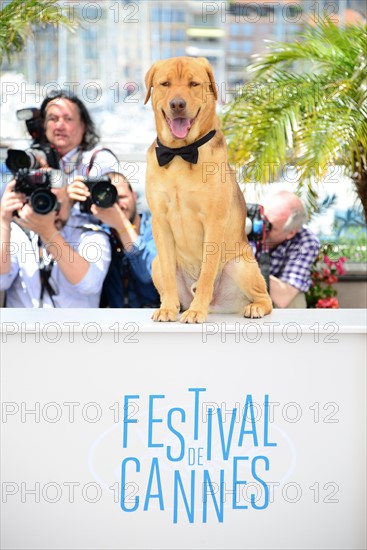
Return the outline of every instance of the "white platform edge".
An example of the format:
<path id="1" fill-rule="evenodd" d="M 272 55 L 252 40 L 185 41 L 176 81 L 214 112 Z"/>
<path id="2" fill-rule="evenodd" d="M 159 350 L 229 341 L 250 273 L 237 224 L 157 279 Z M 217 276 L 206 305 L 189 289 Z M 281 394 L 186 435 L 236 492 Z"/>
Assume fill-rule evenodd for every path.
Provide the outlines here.
<path id="1" fill-rule="evenodd" d="M 81 332 L 87 328 L 93 333 L 93 329 L 104 332 L 130 332 L 134 327 L 138 332 L 157 333 L 191 333 L 210 334 L 225 332 L 241 332 L 245 330 L 255 330 L 258 325 L 263 332 L 281 333 L 286 330 L 292 333 L 300 330 L 304 333 L 329 333 L 335 330 L 338 334 L 358 333 L 367 334 L 367 309 L 292 309 L 274 310 L 272 314 L 260 319 L 246 319 L 240 316 L 232 314 L 210 314 L 204 324 L 183 324 L 179 322 L 159 323 L 153 322 L 151 318 L 154 309 L 12 309 L 2 308 L 0 312 L 0 332 L 10 335 L 25 331 L 36 330 L 60 331 L 68 333 L 72 330 L 76 332 Z"/>

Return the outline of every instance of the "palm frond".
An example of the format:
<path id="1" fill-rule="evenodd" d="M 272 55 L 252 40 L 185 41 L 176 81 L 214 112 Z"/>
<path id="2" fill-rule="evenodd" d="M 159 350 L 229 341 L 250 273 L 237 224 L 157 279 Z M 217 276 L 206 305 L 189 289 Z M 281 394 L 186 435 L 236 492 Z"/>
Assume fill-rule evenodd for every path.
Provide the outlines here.
<path id="1" fill-rule="evenodd" d="M 316 111 L 318 98 L 322 84 L 319 77 L 313 75 L 305 77 L 282 71 L 276 71 L 269 80 L 259 79 L 259 85 L 254 96 L 242 95 L 231 105 L 227 109 L 223 117 L 223 129 L 229 141 L 230 161 L 236 164 L 253 160 L 253 167 L 259 175 L 258 179 L 262 182 L 269 181 L 267 171 L 258 167 L 273 167 L 273 176 L 277 177 L 286 163 L 292 161 L 294 156 L 292 152 L 295 147 L 295 140 L 300 127 L 303 123 L 304 112 L 312 113 Z M 250 167 L 246 172 L 248 177 L 255 177 Z"/>
<path id="2" fill-rule="evenodd" d="M 307 28 L 303 36 L 303 40 L 292 43 L 274 43 L 269 52 L 261 56 L 251 68 L 255 73 L 253 77 L 226 108 L 222 118 L 224 132 L 229 142 L 229 156 L 231 162 L 249 168 L 243 172 L 251 181 L 269 182 L 269 165 L 280 167 L 286 163 L 296 164 L 300 175 L 299 187 L 307 187 L 309 205 L 315 206 L 317 202 L 316 186 L 320 178 L 324 176 L 330 164 L 342 164 L 350 176 L 363 182 L 367 180 L 367 79 L 365 46 L 367 35 L 367 26 L 339 28 L 329 21 L 322 21 L 317 27 Z M 281 173 L 281 169 L 272 173 L 274 177 Z M 367 201 L 364 206 L 367 215 Z M 306 69 L 312 66 L 312 71 Z"/>
<path id="3" fill-rule="evenodd" d="M 326 65 L 344 73 L 354 69 L 355 63 L 355 57 L 364 53 L 367 36 L 367 27 L 349 27 L 342 29 L 333 24 L 330 20 L 319 20 L 318 26 L 306 25 L 306 30 L 293 43 L 273 42 L 268 52 L 254 56 L 254 61 L 248 68 L 248 72 L 257 72 L 259 77 L 271 71 L 275 66 L 279 67 L 282 63 L 288 65 L 303 61 L 309 62 L 313 69 L 320 68 Z"/>
<path id="4" fill-rule="evenodd" d="M 23 49 L 27 40 L 33 33 L 33 27 L 36 25 L 42 25 L 51 24 L 55 26 L 62 25 L 70 30 L 74 30 L 78 23 L 75 18 L 72 20 L 68 18 L 64 9 L 58 4 L 57 0 L 13 0 L 3 7 L 0 12 L 0 64 L 6 56 L 10 60 L 12 54 Z"/>

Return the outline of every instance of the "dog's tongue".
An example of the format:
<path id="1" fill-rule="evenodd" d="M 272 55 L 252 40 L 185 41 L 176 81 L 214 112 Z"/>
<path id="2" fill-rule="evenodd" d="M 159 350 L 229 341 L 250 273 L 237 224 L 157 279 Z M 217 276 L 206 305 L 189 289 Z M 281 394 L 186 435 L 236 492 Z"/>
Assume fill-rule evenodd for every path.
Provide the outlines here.
<path id="1" fill-rule="evenodd" d="M 176 118 L 172 120 L 171 121 L 171 128 L 172 132 L 176 138 L 181 138 L 181 139 L 186 137 L 190 128 L 190 119 L 182 118 Z"/>

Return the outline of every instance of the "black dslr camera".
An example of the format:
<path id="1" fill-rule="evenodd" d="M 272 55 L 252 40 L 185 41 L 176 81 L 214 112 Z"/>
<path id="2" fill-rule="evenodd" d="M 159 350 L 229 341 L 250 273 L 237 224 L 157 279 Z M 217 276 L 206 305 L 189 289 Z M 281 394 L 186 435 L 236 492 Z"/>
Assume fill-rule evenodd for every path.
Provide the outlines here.
<path id="1" fill-rule="evenodd" d="M 116 187 L 112 184 L 111 179 L 107 176 L 102 176 L 100 177 L 86 177 L 84 180 L 85 185 L 87 186 L 91 194 L 86 201 L 80 202 L 80 212 L 85 213 L 90 213 L 91 204 L 94 204 L 102 208 L 110 208 L 117 200 L 118 195 Z"/>
<path id="2" fill-rule="evenodd" d="M 15 185 L 12 191 L 26 194 L 27 199 L 36 213 L 45 215 L 58 207 L 58 202 L 56 196 L 51 190 L 53 188 L 60 188 L 64 186 L 63 174 L 59 169 L 59 160 L 57 152 L 46 140 L 40 110 L 36 108 L 22 109 L 16 112 L 18 120 L 25 120 L 28 131 L 33 139 L 32 145 L 30 149 L 26 150 L 9 149 L 7 154 L 6 165 L 15 177 Z M 52 170 L 41 170 L 40 159 L 44 160 Z"/>
<path id="3" fill-rule="evenodd" d="M 15 185 L 12 191 L 25 194 L 28 201 L 31 205 L 34 211 L 39 214 L 45 215 L 58 208 L 58 203 L 56 195 L 52 192 L 51 188 L 60 188 L 64 186 L 63 174 L 58 170 L 30 170 L 26 168 L 18 170 L 15 176 Z"/>
<path id="4" fill-rule="evenodd" d="M 267 234 L 271 229 L 271 224 L 264 214 L 264 209 L 262 205 L 249 203 L 251 204 L 247 204 L 246 233 L 249 241 L 256 243 L 261 243 L 265 245 L 266 238 Z"/>
<path id="5" fill-rule="evenodd" d="M 47 142 L 44 132 L 43 123 L 39 109 L 35 108 L 16 110 L 17 119 L 25 121 L 29 133 L 33 139 L 33 142 L 30 149 L 26 150 L 9 149 L 7 154 L 6 165 L 14 175 L 18 170 L 26 168 L 31 169 L 37 169 L 41 167 L 39 159 L 44 160 L 50 168 L 59 169 L 59 157 L 57 151 L 51 144 Z"/>
<path id="6" fill-rule="evenodd" d="M 34 144 L 30 149 L 26 150 L 9 149 L 7 153 L 6 165 L 13 174 L 16 174 L 19 169 L 39 169 L 41 166 L 39 159 L 43 159 L 51 169 L 59 169 L 59 164 L 57 152 L 48 144 Z"/>

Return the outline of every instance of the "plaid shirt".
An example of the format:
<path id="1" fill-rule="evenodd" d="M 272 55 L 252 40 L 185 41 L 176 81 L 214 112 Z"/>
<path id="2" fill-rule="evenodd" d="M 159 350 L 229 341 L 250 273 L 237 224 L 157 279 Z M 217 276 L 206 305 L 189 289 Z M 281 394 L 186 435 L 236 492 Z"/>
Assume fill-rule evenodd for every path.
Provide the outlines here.
<path id="1" fill-rule="evenodd" d="M 270 250 L 270 273 L 284 282 L 291 284 L 302 292 L 307 292 L 311 285 L 311 267 L 318 253 L 320 245 L 318 238 L 307 227 L 303 227 L 292 239 L 285 241 L 274 248 Z"/>

